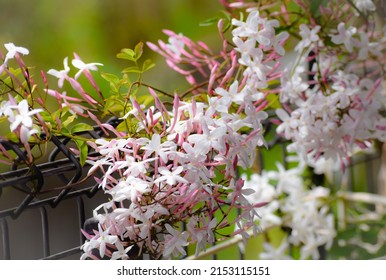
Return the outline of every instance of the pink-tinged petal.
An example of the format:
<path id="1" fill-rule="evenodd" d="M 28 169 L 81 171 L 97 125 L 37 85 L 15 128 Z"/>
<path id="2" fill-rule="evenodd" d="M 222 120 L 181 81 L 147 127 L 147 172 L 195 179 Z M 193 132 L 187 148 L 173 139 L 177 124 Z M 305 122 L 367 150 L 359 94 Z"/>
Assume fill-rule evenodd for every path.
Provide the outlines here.
<path id="1" fill-rule="evenodd" d="M 31 129 L 22 125 L 20 128 L 20 139 L 22 143 L 27 143 L 32 135 L 37 133 L 39 132 L 35 129 Z"/>
<path id="2" fill-rule="evenodd" d="M 216 73 L 218 68 L 219 68 L 219 66 L 217 63 L 211 70 L 210 76 L 208 84 L 208 93 L 211 93 L 213 89 L 213 85 L 215 80 L 217 77 Z"/>
<path id="3" fill-rule="evenodd" d="M 166 62 L 169 67 L 175 71 L 183 75 L 190 75 L 190 71 L 187 71 L 182 69 L 177 66 L 176 65 L 175 63 L 168 59 L 167 58 Z"/>
<path id="4" fill-rule="evenodd" d="M 174 32 L 170 30 L 166 29 L 165 29 L 163 30 L 162 30 L 164 34 L 170 37 L 174 37 L 178 35 Z"/>
<path id="5" fill-rule="evenodd" d="M 19 115 L 18 114 L 10 125 L 10 129 L 11 131 L 15 131 L 17 128 L 22 122 L 22 117 Z"/>
<path id="6" fill-rule="evenodd" d="M 145 43 L 147 44 L 150 49 L 156 52 L 159 52 L 159 50 L 158 46 L 150 42 Z"/>
<path id="7" fill-rule="evenodd" d="M 192 85 L 198 84 L 197 83 L 193 75 L 189 75 L 185 77 L 188 83 Z"/>
<path id="8" fill-rule="evenodd" d="M 131 99 L 130 97 L 133 106 L 137 111 L 142 118 L 142 120 L 147 118 L 146 117 L 146 116 L 143 110 L 142 105 L 141 107 L 137 100 L 131 97 Z M 136 118 L 138 115 L 139 114 L 135 114 Z"/>
<path id="9" fill-rule="evenodd" d="M 173 106 L 173 116 L 174 114 L 173 122 L 169 128 L 168 129 L 169 132 L 173 130 L 176 124 L 179 119 L 179 113 L 180 115 L 178 108 L 179 110 L 180 99 L 179 101 L 179 96 L 175 93 L 174 97 Z"/>
<path id="10" fill-rule="evenodd" d="M 112 132 L 118 137 L 120 138 L 125 136 L 125 133 L 121 132 L 118 132 L 112 125 L 108 124 L 102 123 L 102 126 Z"/>
<path id="11" fill-rule="evenodd" d="M 211 50 L 210 49 L 204 42 L 200 41 L 199 40 L 198 45 L 207 51 L 211 54 Z"/>
<path id="12" fill-rule="evenodd" d="M 0 75 L 3 73 L 6 67 L 6 66 L 7 65 L 3 64 L 1 65 L 0 66 Z"/>
<path id="13" fill-rule="evenodd" d="M 76 79 L 70 78 L 69 77 L 69 81 L 73 89 L 76 90 L 83 99 L 94 108 L 96 108 L 95 104 L 98 104 L 98 102 L 85 92 L 83 88 L 80 83 L 75 80 Z"/>
<path id="14" fill-rule="evenodd" d="M 85 63 L 78 58 L 76 58 L 71 61 L 73 66 L 79 69 L 83 69 L 86 65 Z"/>
<path id="15" fill-rule="evenodd" d="M 104 126 L 103 126 L 101 122 L 94 114 L 89 111 L 87 111 L 87 112 L 90 117 L 101 129 L 106 135 L 110 135 L 109 134 L 106 130 Z"/>
<path id="16" fill-rule="evenodd" d="M 29 129 L 24 126 L 21 126 L 20 131 L 20 141 L 23 143 L 27 143 L 29 141 L 30 137 L 30 133 Z"/>

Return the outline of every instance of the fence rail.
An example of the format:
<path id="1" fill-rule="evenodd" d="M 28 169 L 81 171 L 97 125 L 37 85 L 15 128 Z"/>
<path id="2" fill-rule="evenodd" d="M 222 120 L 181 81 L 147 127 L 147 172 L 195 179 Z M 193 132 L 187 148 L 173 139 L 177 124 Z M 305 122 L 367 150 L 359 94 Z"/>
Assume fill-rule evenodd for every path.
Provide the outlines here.
<path id="1" fill-rule="evenodd" d="M 66 258 L 80 253 L 80 244 L 84 243 L 84 238 L 80 231 L 86 218 L 86 213 L 91 214 L 91 209 L 97 206 L 98 201 L 93 202 L 98 192 L 98 185 L 92 180 L 86 180 L 85 176 L 88 166 L 81 166 L 79 159 L 71 150 L 71 141 L 67 138 L 59 138 L 54 136 L 49 140 L 53 148 L 45 162 L 23 166 L 17 163 L 26 161 L 26 154 L 22 146 L 6 141 L 0 141 L 0 145 L 8 152 L 14 153 L 17 157 L 17 161 L 11 166 L 9 171 L 0 173 L 0 259 L 25 258 L 16 248 L 19 239 L 30 239 L 32 243 L 41 243 L 41 250 L 31 255 L 33 258 L 54 259 Z M 73 228 L 68 228 L 68 232 L 75 231 L 79 238 L 72 244 L 67 244 L 69 248 L 55 253 L 51 250 L 53 230 L 51 225 L 55 216 L 55 210 L 66 201 L 75 202 L 77 210 L 75 215 L 66 218 L 77 222 Z M 31 228 L 26 225 L 23 229 L 21 216 L 27 213 L 41 221 Z M 83 137 L 96 139 L 102 137 L 104 133 L 96 126 L 93 131 L 81 133 Z M 40 231 L 40 240 L 34 240 L 28 235 L 35 231 Z M 85 204 L 85 199 L 90 204 L 87 212 Z M 108 122 L 113 125 L 117 124 L 116 119 Z M 95 152 L 90 151 L 89 155 L 95 155 Z M 55 242 L 60 243 L 60 238 Z M 65 236 L 67 232 L 61 232 Z M 27 246 L 24 250 L 30 250 Z"/>

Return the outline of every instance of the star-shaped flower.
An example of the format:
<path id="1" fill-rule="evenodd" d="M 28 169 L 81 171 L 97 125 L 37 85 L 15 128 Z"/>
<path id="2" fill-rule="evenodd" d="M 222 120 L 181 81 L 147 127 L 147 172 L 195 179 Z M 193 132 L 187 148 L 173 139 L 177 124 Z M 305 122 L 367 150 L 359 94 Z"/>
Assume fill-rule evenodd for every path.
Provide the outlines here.
<path id="1" fill-rule="evenodd" d="M 78 59 L 73 59 L 72 61 L 72 65 L 78 69 L 80 70 L 75 74 L 75 79 L 78 79 L 80 75 L 81 75 L 83 71 L 88 71 L 90 70 L 97 71 L 97 66 L 103 66 L 103 64 L 99 63 L 84 63 L 82 60 Z"/>
<path id="2" fill-rule="evenodd" d="M 60 71 L 54 69 L 50 69 L 47 73 L 58 78 L 58 87 L 61 88 L 63 87 L 64 80 L 68 77 L 68 72 L 69 74 L 70 69 L 68 65 L 68 57 L 66 57 L 63 62 L 64 68 L 64 70 L 60 70 Z"/>
<path id="3" fill-rule="evenodd" d="M 27 55 L 29 54 L 29 50 L 23 47 L 16 46 L 12 43 L 6 43 L 8 44 L 4 44 L 4 45 L 8 52 L 6 55 L 4 62 L 4 63 L 6 66 L 9 59 L 13 59 L 16 55 L 18 53 L 25 55 Z"/>

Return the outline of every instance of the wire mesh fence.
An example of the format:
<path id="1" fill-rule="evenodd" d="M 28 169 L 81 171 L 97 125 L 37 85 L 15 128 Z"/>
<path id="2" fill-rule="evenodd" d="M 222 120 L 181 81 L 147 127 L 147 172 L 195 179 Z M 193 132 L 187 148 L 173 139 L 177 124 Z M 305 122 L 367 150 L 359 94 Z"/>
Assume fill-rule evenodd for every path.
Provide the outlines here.
<path id="1" fill-rule="evenodd" d="M 81 166 L 79 159 L 71 150 L 71 141 L 67 138 L 52 137 L 49 144 L 53 147 L 49 157 L 44 159 L 42 163 L 25 166 L 20 166 L 15 162 L 8 171 L 0 173 L 0 259 L 52 259 L 75 258 L 79 257 L 80 246 L 84 241 L 80 229 L 91 212 L 102 200 L 102 195 L 98 195 L 98 185 L 92 180 L 86 180 L 87 166 Z M 1 141 L 0 144 L 7 152 L 16 154 L 21 163 L 26 157 L 23 147 L 6 141 Z M 88 131 L 81 136 L 95 139 L 99 138 L 104 134 L 96 127 L 93 131 Z M 114 119 L 109 122 L 114 124 Z M 89 155 L 94 154 L 90 151 Z"/>

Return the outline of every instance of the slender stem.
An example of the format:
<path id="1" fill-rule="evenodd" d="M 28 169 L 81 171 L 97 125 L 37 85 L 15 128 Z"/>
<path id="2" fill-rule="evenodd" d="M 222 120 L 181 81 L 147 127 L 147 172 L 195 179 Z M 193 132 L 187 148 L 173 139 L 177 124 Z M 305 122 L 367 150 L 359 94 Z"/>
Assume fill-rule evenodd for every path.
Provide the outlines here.
<path id="1" fill-rule="evenodd" d="M 150 85 L 146 84 L 142 82 L 141 81 L 140 85 L 150 88 L 162 94 L 171 98 L 175 98 L 174 97 L 173 95 L 166 92 L 160 89 Z"/>
<path id="2" fill-rule="evenodd" d="M 386 197 L 381 195 L 374 194 L 362 192 L 343 192 L 339 194 L 338 193 L 338 197 L 345 200 L 357 202 L 361 202 L 373 204 L 379 204 L 386 205 Z"/>
<path id="3" fill-rule="evenodd" d="M 214 246 L 209 248 L 204 252 L 199 253 L 197 256 L 193 255 L 186 258 L 188 260 L 194 260 L 201 259 L 205 257 L 213 255 L 225 249 L 235 245 L 243 241 L 243 237 L 241 235 L 237 235 L 225 241 Z M 246 232 L 249 235 L 253 235 L 253 229 L 251 229 Z"/>

